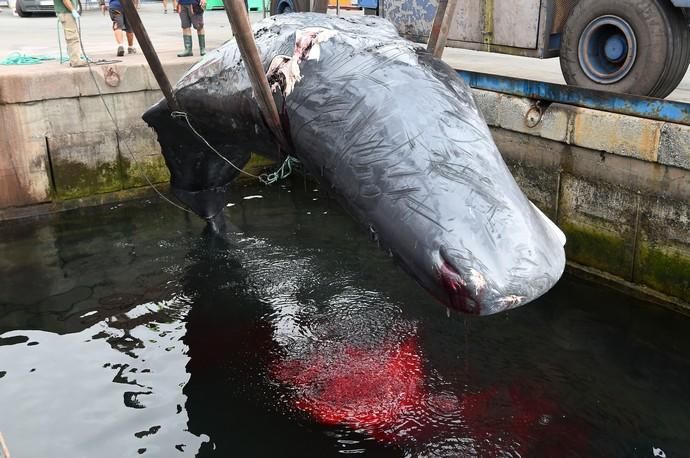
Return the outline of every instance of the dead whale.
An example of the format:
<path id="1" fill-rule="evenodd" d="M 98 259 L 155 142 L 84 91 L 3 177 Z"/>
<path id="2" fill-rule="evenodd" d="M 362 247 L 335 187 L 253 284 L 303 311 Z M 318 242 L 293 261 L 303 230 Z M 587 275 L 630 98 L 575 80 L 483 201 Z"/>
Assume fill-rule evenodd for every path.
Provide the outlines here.
<path id="1" fill-rule="evenodd" d="M 470 314 L 489 315 L 522 305 L 546 293 L 562 275 L 565 262 L 563 233 L 523 195 L 502 159 L 469 90 L 451 68 L 411 42 L 401 38 L 391 24 L 379 17 L 335 17 L 318 14 L 292 14 L 272 17 L 254 25 L 255 40 L 295 155 L 356 220 L 429 292 L 448 307 Z M 174 90 L 181 112 L 172 112 L 163 99 L 146 112 L 143 119 L 157 132 L 175 195 L 201 217 L 211 219 L 223 211 L 228 185 L 236 178 L 252 152 L 280 159 L 280 153 L 259 112 L 236 42 L 231 41 L 206 56 L 180 79 Z"/>

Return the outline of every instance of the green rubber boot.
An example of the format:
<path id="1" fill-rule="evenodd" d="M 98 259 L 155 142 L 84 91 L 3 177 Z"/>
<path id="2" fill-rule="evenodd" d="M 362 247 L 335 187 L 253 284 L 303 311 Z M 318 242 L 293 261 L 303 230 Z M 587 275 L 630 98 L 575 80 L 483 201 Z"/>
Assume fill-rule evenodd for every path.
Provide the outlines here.
<path id="1" fill-rule="evenodd" d="M 183 52 L 177 54 L 178 57 L 186 57 L 191 56 L 193 55 L 192 48 L 192 36 L 190 35 L 183 35 L 184 43 L 184 48 L 185 48 Z"/>
<path id="2" fill-rule="evenodd" d="M 203 56 L 205 55 L 205 35 L 203 34 L 199 34 L 198 37 L 199 44 L 200 50 L 200 55 Z"/>

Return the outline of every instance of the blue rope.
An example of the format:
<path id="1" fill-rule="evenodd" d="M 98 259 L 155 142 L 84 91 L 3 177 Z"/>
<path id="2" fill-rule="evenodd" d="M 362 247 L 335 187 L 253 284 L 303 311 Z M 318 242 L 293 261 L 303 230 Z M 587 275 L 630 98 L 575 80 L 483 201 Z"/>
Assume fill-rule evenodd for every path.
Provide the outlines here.
<path id="1" fill-rule="evenodd" d="M 14 52 L 9 54 L 6 58 L 0 61 L 0 65 L 26 65 L 39 64 L 45 61 L 50 60 L 55 60 L 55 58 L 50 56 L 38 55 L 34 56 L 25 54 L 18 52 Z"/>
<path id="2" fill-rule="evenodd" d="M 271 185 L 278 181 L 286 178 L 291 175 L 293 165 L 296 165 L 300 163 L 298 159 L 292 156 L 288 156 L 283 163 L 280 168 L 271 173 L 267 174 L 263 174 L 259 177 L 259 181 L 266 185 Z"/>

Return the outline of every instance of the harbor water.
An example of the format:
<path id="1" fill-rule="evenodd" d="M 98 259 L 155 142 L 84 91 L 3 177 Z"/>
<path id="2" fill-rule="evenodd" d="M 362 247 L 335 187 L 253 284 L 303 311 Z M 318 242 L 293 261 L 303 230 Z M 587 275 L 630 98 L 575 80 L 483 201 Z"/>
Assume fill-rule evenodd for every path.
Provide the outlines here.
<path id="1" fill-rule="evenodd" d="M 543 298 L 505 314 L 480 318 L 450 314 L 423 290 L 336 205 L 311 185 L 298 180 L 269 188 L 237 187 L 227 210 L 228 224 L 224 238 L 206 234 L 203 222 L 157 199 L 79 210 L 0 225 L 0 430 L 13 457 L 323 457 L 353 454 L 375 457 L 681 457 L 690 455 L 690 318 L 567 275 Z"/>

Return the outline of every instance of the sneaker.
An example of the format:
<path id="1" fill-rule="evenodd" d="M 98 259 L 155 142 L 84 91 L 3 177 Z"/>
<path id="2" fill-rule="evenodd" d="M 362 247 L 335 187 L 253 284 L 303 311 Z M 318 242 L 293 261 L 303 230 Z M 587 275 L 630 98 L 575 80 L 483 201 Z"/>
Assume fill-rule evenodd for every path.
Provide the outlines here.
<path id="1" fill-rule="evenodd" d="M 82 60 L 77 63 L 70 63 L 70 67 L 75 68 L 85 67 L 87 66 L 87 62 L 83 60 Z"/>
<path id="2" fill-rule="evenodd" d="M 136 54 L 137 52 L 135 48 L 133 47 L 128 47 L 127 52 L 129 54 Z"/>
<path id="3" fill-rule="evenodd" d="M 120 57 L 124 55 L 124 50 L 123 46 L 118 46 L 117 51 L 117 56 Z"/>

